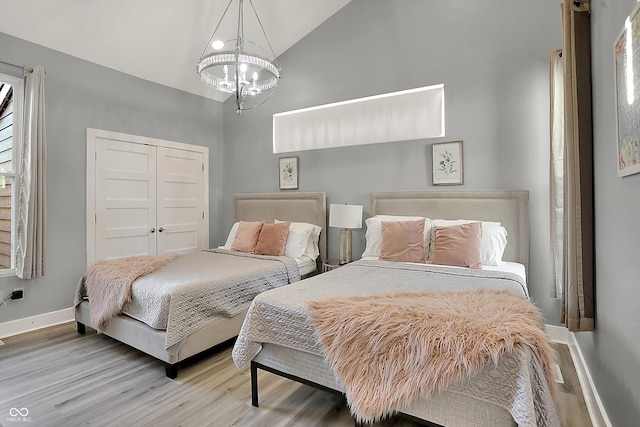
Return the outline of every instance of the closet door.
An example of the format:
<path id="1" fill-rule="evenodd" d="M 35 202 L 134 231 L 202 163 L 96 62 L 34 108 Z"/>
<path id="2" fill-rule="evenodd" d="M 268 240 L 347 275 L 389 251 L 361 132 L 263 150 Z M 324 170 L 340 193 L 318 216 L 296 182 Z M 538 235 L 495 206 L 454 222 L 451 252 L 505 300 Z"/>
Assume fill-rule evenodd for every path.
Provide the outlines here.
<path id="1" fill-rule="evenodd" d="M 156 253 L 156 148 L 148 145 L 136 144 L 103 138 L 95 138 L 95 260 L 101 260 L 136 255 L 152 255 Z"/>
<path id="2" fill-rule="evenodd" d="M 203 153 L 172 148 L 158 147 L 157 152 L 157 250 L 158 254 L 173 253 L 183 253 L 206 249 L 204 226 L 205 216 L 203 199 L 202 195 L 204 190 L 204 164 Z"/>
<path id="3" fill-rule="evenodd" d="M 87 266 L 100 260 L 139 255 L 152 255 L 170 253 L 179 254 L 208 249 L 208 147 L 87 128 Z"/>

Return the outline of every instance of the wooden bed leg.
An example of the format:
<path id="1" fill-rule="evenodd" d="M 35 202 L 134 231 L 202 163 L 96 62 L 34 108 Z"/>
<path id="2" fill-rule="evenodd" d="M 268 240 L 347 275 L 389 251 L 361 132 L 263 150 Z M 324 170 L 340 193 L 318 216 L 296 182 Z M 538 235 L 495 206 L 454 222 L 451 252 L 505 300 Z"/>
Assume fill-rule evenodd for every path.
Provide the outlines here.
<path id="1" fill-rule="evenodd" d="M 177 376 L 177 364 L 171 364 L 165 363 L 165 368 L 166 376 L 171 379 L 175 379 Z"/>
<path id="2" fill-rule="evenodd" d="M 252 361 L 250 366 L 251 374 L 251 390 L 252 402 L 252 406 L 259 407 L 258 400 L 258 375 L 257 371 L 258 369 L 256 364 Z"/>
<path id="3" fill-rule="evenodd" d="M 85 334 L 86 332 L 86 326 L 83 324 L 79 322 L 77 322 L 77 332 L 80 334 Z"/>

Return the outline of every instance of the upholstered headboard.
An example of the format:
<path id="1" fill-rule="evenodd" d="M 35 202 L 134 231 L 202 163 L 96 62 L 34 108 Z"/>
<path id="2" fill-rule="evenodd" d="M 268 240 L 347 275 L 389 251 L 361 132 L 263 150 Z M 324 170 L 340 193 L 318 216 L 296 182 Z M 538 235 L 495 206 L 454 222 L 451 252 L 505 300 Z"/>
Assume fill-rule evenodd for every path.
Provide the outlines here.
<path id="1" fill-rule="evenodd" d="M 293 193 L 270 193 L 234 194 L 234 221 L 264 221 L 272 224 L 275 219 L 310 223 L 322 227 L 319 244 L 320 256 L 319 262 L 327 259 L 326 205 L 326 197 L 324 192 L 297 192 Z"/>
<path id="2" fill-rule="evenodd" d="M 528 272 L 529 259 L 529 227 L 528 204 L 528 190 L 474 190 L 472 191 L 414 191 L 374 192 L 370 193 L 370 215 L 384 214 L 422 216 L 433 219 L 474 219 L 486 221 L 499 221 L 507 230 L 508 235 L 507 239 L 508 243 L 502 259 L 523 264 Z"/>

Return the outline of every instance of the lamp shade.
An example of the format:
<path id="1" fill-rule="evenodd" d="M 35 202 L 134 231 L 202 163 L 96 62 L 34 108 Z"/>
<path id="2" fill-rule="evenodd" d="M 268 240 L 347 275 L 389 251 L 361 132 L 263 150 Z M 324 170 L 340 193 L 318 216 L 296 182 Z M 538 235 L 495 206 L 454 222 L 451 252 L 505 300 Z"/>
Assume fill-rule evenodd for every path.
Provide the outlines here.
<path id="1" fill-rule="evenodd" d="M 363 207 L 358 205 L 336 204 L 330 204 L 329 226 L 332 227 L 353 229 L 362 227 L 362 219 Z"/>

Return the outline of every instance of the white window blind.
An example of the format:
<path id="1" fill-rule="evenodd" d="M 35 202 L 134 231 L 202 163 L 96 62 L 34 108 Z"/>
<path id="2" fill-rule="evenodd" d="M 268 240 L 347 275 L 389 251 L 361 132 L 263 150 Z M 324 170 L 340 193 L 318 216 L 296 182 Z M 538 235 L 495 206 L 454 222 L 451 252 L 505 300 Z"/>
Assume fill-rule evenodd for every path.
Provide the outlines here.
<path id="1" fill-rule="evenodd" d="M 275 114 L 273 116 L 273 153 L 281 153 L 326 148 L 440 137 L 445 136 L 444 91 L 444 84 L 425 87 L 318 106 Z"/>

